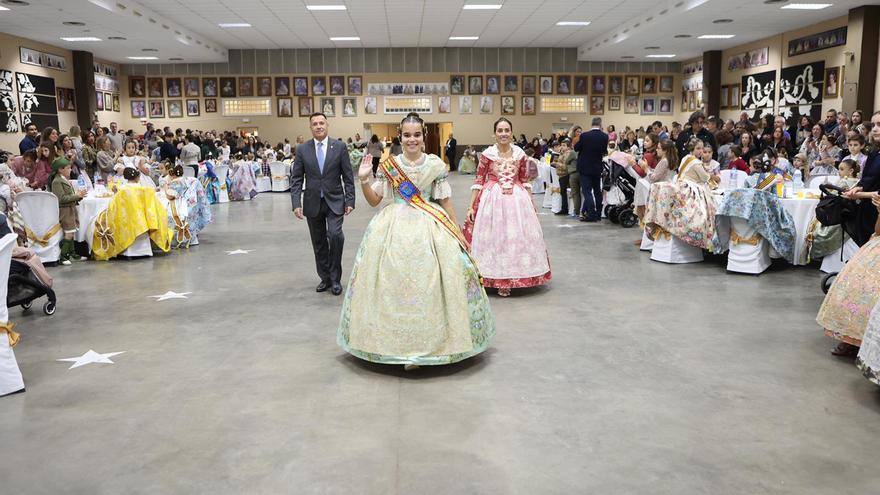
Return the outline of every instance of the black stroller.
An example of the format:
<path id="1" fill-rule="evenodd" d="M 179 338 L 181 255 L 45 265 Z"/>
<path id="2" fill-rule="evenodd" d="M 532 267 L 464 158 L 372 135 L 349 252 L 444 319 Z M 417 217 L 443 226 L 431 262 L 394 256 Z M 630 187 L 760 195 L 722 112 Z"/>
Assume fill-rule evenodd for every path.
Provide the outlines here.
<path id="1" fill-rule="evenodd" d="M 56 296 L 52 288 L 43 284 L 34 274 L 29 265 L 23 262 L 13 259 L 11 263 L 8 281 L 7 307 L 20 306 L 27 311 L 32 305 L 33 301 L 46 295 L 48 299 L 43 305 L 43 312 L 47 315 L 51 315 L 55 313 L 56 307 Z"/>
<path id="2" fill-rule="evenodd" d="M 635 226 L 639 221 L 634 211 L 634 201 L 636 181 L 635 177 L 629 174 L 624 167 L 609 158 L 606 162 L 603 172 L 602 178 L 605 191 L 610 191 L 613 186 L 617 186 L 624 198 L 623 202 L 612 205 L 606 205 L 604 209 L 604 214 L 612 223 L 619 224 L 625 228 L 630 228 Z"/>
<path id="3" fill-rule="evenodd" d="M 822 193 L 821 199 L 815 210 L 816 218 L 822 225 L 827 226 L 840 225 L 845 234 L 844 242 L 847 236 L 852 239 L 858 239 L 855 234 L 857 230 L 856 217 L 856 202 L 841 196 L 846 189 L 832 184 L 820 184 L 819 187 Z M 827 293 L 838 273 L 829 273 L 822 278 L 821 285 L 823 293 Z"/>

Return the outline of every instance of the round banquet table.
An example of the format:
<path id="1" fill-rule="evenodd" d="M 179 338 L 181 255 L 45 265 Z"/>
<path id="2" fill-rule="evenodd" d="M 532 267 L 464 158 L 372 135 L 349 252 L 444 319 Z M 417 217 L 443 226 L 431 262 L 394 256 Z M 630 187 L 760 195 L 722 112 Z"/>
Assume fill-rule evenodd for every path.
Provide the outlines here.
<path id="1" fill-rule="evenodd" d="M 100 197 L 95 194 L 94 191 L 90 191 L 88 195 L 82 199 L 77 206 L 78 216 L 78 229 L 75 235 L 76 242 L 86 242 L 91 253 L 94 234 L 94 224 L 98 215 L 109 207 L 112 197 Z M 162 201 L 163 193 L 156 191 L 157 197 Z"/>

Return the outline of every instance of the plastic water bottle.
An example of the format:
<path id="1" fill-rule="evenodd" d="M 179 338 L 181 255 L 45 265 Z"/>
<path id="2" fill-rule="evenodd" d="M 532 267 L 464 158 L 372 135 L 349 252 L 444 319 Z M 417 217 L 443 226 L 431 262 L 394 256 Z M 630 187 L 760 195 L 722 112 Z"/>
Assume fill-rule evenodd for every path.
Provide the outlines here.
<path id="1" fill-rule="evenodd" d="M 802 179 L 802 173 L 800 169 L 795 169 L 793 176 L 793 188 L 795 195 L 803 191 L 804 187 L 804 183 Z"/>
<path id="2" fill-rule="evenodd" d="M 81 173 L 78 177 L 77 183 L 78 189 L 82 191 L 87 189 L 86 184 L 84 178 L 82 174 Z"/>

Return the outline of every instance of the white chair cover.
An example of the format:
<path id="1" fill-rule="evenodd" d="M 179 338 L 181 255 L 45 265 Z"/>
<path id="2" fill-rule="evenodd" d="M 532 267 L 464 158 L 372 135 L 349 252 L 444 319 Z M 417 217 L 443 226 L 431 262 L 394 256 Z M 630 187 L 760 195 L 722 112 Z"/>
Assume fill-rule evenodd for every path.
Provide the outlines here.
<path id="1" fill-rule="evenodd" d="M 809 182 L 808 189 L 819 189 L 819 185 L 825 183 L 836 184 L 840 181 L 840 177 L 837 175 L 829 175 L 825 176 L 816 176 L 811 178 Z"/>
<path id="2" fill-rule="evenodd" d="M 229 166 L 226 164 L 222 164 L 214 167 L 214 171 L 219 181 L 219 186 L 218 203 L 228 203 L 230 200 L 226 181 L 229 171 Z"/>
<path id="3" fill-rule="evenodd" d="M 822 263 L 820 267 L 820 270 L 825 273 L 838 273 L 842 270 L 844 265 L 859 249 L 858 245 L 849 237 L 846 242 L 844 242 L 843 247 L 838 249 L 832 253 L 822 258 Z"/>
<path id="4" fill-rule="evenodd" d="M 749 176 L 744 171 L 736 169 L 721 170 L 719 187 L 723 189 L 733 189 L 746 187 L 746 178 Z"/>
<path id="5" fill-rule="evenodd" d="M 643 251 L 652 251 L 654 246 L 654 241 L 649 238 L 647 234 L 647 229 L 644 229 L 643 232 L 642 243 L 641 241 L 640 250 Z"/>
<path id="6" fill-rule="evenodd" d="M 283 162 L 273 162 L 269 165 L 272 176 L 271 179 L 271 191 L 276 192 L 281 192 L 288 191 L 290 187 L 289 169 Z"/>
<path id="7" fill-rule="evenodd" d="M 771 264 L 769 243 L 750 226 L 746 220 L 738 217 L 730 217 L 731 238 L 728 245 L 729 249 L 727 270 L 731 272 L 751 274 L 759 274 L 764 272 Z M 740 239 L 751 239 L 757 236 L 757 243 L 753 245 L 746 242 L 735 242 L 733 235 L 734 231 Z"/>
<path id="8" fill-rule="evenodd" d="M 549 168 L 550 176 L 550 182 L 547 183 L 547 188 L 545 189 L 544 208 L 550 208 L 553 213 L 561 211 L 561 195 L 559 191 L 560 184 L 558 175 L 555 168 L 551 167 Z"/>
<path id="9" fill-rule="evenodd" d="M 551 180 L 551 173 L 550 171 L 551 167 L 545 162 L 537 159 L 538 176 L 532 180 L 532 190 L 533 194 L 544 194 L 547 186 L 548 188 Z M 479 157 L 477 162 L 479 164 Z"/>
<path id="10" fill-rule="evenodd" d="M 264 176 L 257 176 L 256 179 L 256 189 L 258 193 L 267 192 L 272 191 L 272 181 L 270 177 Z"/>
<path id="11" fill-rule="evenodd" d="M 133 243 L 124 251 L 121 254 L 121 256 L 132 257 L 149 257 L 153 256 L 150 237 L 148 232 L 145 232 L 137 237 Z"/>
<path id="12" fill-rule="evenodd" d="M 651 260 L 667 263 L 674 264 L 694 263 L 703 261 L 703 253 L 701 249 L 690 245 L 671 235 L 661 235 L 654 241 L 652 251 Z"/>
<path id="13" fill-rule="evenodd" d="M 59 222 L 59 207 L 57 198 L 53 193 L 42 191 L 30 191 L 19 193 L 16 198 L 25 225 L 38 236 L 42 237 Z M 63 238 L 63 232 L 60 228 L 57 233 L 51 236 L 46 246 L 29 240 L 29 246 L 44 263 L 57 262 L 60 255 L 60 243 Z"/>
<path id="14" fill-rule="evenodd" d="M 4 333 L 0 333 L 0 396 L 16 392 L 24 388 L 24 382 L 13 351 L 8 342 L 8 336 Z M 4 303 L 0 307 L 0 322 L 8 323 L 8 309 L 5 304 L 8 288 L 8 279 L 10 268 L 12 251 L 18 237 L 14 234 L 8 234 L 0 240 L 0 297 Z"/>

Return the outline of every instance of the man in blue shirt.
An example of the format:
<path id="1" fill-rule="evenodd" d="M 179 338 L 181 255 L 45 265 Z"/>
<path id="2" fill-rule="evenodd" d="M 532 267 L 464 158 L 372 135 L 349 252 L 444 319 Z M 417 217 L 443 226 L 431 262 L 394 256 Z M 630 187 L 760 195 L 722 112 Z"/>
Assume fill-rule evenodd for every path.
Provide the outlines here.
<path id="1" fill-rule="evenodd" d="M 34 123 L 29 123 L 26 127 L 25 131 L 26 133 L 24 137 L 20 142 L 19 147 L 20 155 L 22 155 L 28 150 L 37 148 L 38 144 L 36 140 L 38 133 L 37 127 Z"/>

